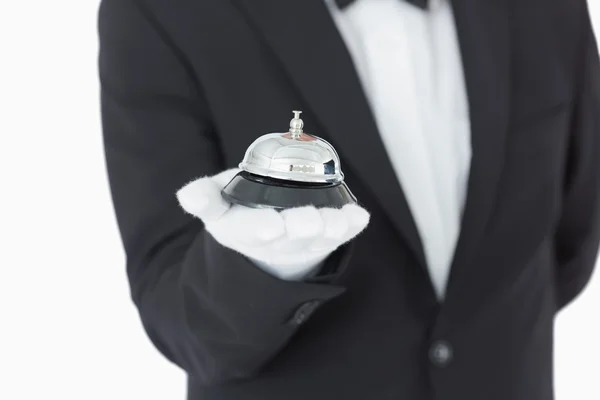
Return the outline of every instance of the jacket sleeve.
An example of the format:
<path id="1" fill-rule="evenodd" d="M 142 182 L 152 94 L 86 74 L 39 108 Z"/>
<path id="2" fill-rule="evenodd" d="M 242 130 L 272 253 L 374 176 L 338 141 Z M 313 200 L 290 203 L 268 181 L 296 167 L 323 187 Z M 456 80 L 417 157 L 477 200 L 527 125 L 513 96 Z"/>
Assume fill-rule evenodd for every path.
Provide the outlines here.
<path id="1" fill-rule="evenodd" d="M 160 352 L 206 386 L 253 376 L 285 347 L 301 324 L 310 323 L 309 316 L 323 304 L 341 294 L 345 289 L 336 284 L 336 279 L 346 264 L 350 253 L 344 245 L 326 261 L 323 271 L 335 271 L 309 281 L 293 282 L 280 280 L 262 271 L 240 254 L 222 247 L 203 228 L 202 223 L 183 212 L 175 197 L 176 190 L 195 177 L 215 174 L 225 168 L 218 142 L 202 92 L 184 56 L 150 12 L 132 0 L 103 0 L 99 14 L 101 105 L 105 156 L 112 197 L 127 260 L 127 272 L 133 298 L 148 336 Z"/>
<path id="2" fill-rule="evenodd" d="M 569 157 L 567 166 L 565 195 L 563 201 L 562 217 L 559 224 L 556 239 L 556 251 L 558 264 L 557 277 L 557 301 L 559 309 L 563 308 L 577 297 L 589 282 L 597 260 L 600 237 L 600 68 L 596 41 L 589 18 L 589 13 L 585 12 L 584 32 L 585 38 L 582 42 L 581 62 L 577 74 L 580 78 L 578 94 L 576 98 L 569 149 Z"/>

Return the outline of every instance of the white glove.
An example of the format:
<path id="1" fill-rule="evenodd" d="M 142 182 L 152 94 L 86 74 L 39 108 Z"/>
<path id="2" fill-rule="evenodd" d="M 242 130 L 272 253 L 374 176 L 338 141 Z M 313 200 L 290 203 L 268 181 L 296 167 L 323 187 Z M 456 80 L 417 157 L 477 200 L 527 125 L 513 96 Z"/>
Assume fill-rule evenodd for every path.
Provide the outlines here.
<path id="1" fill-rule="evenodd" d="M 279 212 L 273 209 L 258 209 L 237 205 L 232 205 L 221 197 L 221 189 L 241 170 L 234 168 L 220 173 L 214 176 L 200 178 L 189 183 L 177 192 L 177 198 L 182 208 L 187 212 L 202 220 L 206 229 L 221 245 L 238 252 L 253 260 L 258 267 L 273 275 L 285 280 L 299 280 L 311 274 L 327 256 L 341 245 L 355 237 L 368 225 L 370 214 L 359 205 L 349 204 L 340 209 L 328 208 L 318 209 L 312 206 L 292 208 Z"/>

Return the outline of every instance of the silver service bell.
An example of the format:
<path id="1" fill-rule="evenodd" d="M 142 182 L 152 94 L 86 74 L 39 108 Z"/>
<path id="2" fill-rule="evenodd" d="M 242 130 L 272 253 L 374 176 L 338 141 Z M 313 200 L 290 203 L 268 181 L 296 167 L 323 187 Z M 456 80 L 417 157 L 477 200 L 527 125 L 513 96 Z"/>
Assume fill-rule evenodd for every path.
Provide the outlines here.
<path id="1" fill-rule="evenodd" d="M 222 196 L 229 202 L 255 208 L 270 208 L 281 209 L 311 205 L 318 207 L 331 207 L 338 208 L 350 203 L 356 203 L 356 199 L 344 182 L 344 176 L 341 170 L 339 157 L 333 146 L 323 139 L 303 132 L 303 122 L 300 118 L 301 111 L 293 111 L 294 117 L 290 122 L 289 132 L 267 134 L 258 138 L 249 146 L 239 167 L 242 171 L 235 176 L 222 190 Z"/>

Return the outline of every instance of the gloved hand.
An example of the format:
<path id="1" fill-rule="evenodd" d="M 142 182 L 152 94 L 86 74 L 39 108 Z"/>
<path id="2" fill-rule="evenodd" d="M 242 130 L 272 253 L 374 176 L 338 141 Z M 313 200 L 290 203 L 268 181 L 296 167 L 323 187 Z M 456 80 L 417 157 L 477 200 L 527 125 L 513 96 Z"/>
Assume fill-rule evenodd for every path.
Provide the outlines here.
<path id="1" fill-rule="evenodd" d="M 355 237 L 368 225 L 370 214 L 359 205 L 349 204 L 340 209 L 328 208 L 318 209 L 312 206 L 287 209 L 280 212 L 273 209 L 258 209 L 237 205 L 232 205 L 221 197 L 221 189 L 241 170 L 234 168 L 220 173 L 214 176 L 200 178 L 189 183 L 177 192 L 177 198 L 182 208 L 187 212 L 202 220 L 206 229 L 221 245 L 238 252 L 253 260 L 258 267 L 282 279 L 291 280 L 299 280 L 313 272 L 326 257 L 341 245 Z"/>

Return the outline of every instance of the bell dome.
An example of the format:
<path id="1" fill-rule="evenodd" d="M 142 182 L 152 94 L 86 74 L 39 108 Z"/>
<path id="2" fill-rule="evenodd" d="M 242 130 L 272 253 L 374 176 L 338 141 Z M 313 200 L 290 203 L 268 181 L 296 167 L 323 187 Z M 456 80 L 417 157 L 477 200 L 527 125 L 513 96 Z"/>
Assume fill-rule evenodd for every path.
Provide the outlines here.
<path id="1" fill-rule="evenodd" d="M 249 146 L 242 161 L 238 166 L 249 173 L 261 176 L 284 180 L 314 183 L 337 183 L 343 181 L 343 175 L 340 164 L 339 156 L 331 144 L 320 138 L 303 132 L 303 122 L 300 118 L 301 111 L 294 111 L 295 116 L 290 122 L 290 128 L 288 132 L 282 133 L 272 133 L 261 136 Z"/>

